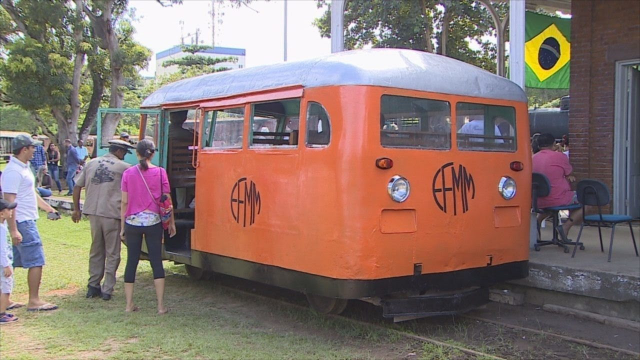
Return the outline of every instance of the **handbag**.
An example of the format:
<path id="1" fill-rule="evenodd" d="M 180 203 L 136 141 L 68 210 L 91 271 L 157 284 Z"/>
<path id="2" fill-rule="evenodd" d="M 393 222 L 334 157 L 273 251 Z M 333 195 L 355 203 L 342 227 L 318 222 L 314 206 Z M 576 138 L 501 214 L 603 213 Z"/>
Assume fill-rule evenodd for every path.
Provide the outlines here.
<path id="1" fill-rule="evenodd" d="M 160 216 L 163 228 L 163 229 L 167 230 L 169 227 L 173 211 L 173 206 L 170 198 L 163 192 L 162 185 L 162 171 L 161 173 L 160 180 L 161 196 L 158 202 L 151 192 L 141 171 L 138 165 L 136 167 L 152 199 L 158 206 L 160 210 Z"/>

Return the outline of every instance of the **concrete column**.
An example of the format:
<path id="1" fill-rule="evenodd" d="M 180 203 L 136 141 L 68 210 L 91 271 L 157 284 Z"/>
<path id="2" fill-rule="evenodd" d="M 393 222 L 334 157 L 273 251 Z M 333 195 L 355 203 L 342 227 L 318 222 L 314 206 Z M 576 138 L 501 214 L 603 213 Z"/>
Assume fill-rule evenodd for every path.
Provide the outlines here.
<path id="1" fill-rule="evenodd" d="M 332 0 L 331 5 L 331 53 L 340 52 L 344 50 L 344 23 L 343 19 L 344 15 L 344 0 Z"/>
<path id="2" fill-rule="evenodd" d="M 509 39 L 510 43 L 510 52 L 509 56 L 510 60 L 510 80 L 514 82 L 524 89 L 525 85 L 525 66 L 524 57 L 525 35 L 525 0 L 510 0 L 510 11 L 509 15 L 510 21 L 510 35 Z"/>

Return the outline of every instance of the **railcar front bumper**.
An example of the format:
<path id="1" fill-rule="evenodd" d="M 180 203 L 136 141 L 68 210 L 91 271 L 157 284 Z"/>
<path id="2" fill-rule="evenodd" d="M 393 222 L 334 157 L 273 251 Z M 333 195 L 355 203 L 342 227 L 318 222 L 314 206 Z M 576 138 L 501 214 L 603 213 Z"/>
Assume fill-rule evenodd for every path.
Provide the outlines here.
<path id="1" fill-rule="evenodd" d="M 466 312 L 476 308 L 489 302 L 489 287 L 479 287 L 458 292 L 440 293 L 406 297 L 402 298 L 385 298 L 381 299 L 381 304 L 383 308 L 383 316 L 386 318 L 409 317 L 422 317 L 457 314 Z"/>

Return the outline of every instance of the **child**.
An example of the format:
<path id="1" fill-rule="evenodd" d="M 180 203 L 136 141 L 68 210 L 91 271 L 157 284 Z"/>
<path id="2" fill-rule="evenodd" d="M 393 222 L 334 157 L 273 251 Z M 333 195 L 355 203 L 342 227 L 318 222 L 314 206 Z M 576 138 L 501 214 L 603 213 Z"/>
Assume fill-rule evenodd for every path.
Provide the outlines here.
<path id="1" fill-rule="evenodd" d="M 8 229 L 5 221 L 10 217 L 13 210 L 18 204 L 12 203 L 0 198 L 0 325 L 17 321 L 18 317 L 5 312 L 10 306 L 10 296 L 13 286 L 13 259 L 12 248 L 8 239 Z"/>

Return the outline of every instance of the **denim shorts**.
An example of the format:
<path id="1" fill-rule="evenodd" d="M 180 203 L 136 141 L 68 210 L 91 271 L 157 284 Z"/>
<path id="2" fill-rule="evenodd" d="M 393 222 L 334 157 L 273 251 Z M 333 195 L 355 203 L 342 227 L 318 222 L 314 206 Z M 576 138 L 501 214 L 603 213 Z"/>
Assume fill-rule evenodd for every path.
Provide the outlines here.
<path id="1" fill-rule="evenodd" d="M 25 268 L 40 267 L 45 265 L 45 258 L 42 243 L 38 231 L 35 220 L 29 220 L 17 223 L 17 228 L 22 236 L 22 242 L 16 246 L 13 247 L 14 263 L 14 267 L 21 267 Z"/>
<path id="2" fill-rule="evenodd" d="M 9 277 L 4 277 L 4 272 L 2 268 L 0 268 L 0 293 L 3 294 L 10 294 L 12 293 L 13 285 L 13 275 Z"/>

